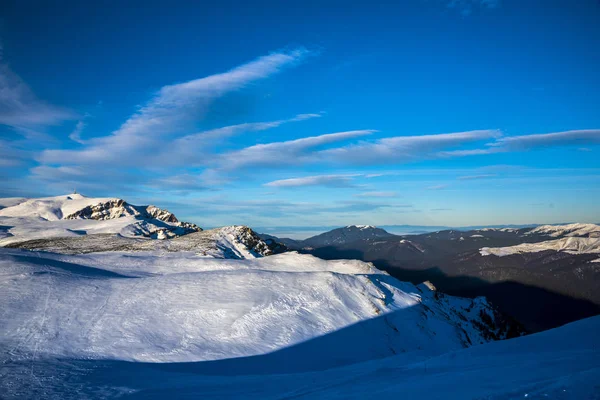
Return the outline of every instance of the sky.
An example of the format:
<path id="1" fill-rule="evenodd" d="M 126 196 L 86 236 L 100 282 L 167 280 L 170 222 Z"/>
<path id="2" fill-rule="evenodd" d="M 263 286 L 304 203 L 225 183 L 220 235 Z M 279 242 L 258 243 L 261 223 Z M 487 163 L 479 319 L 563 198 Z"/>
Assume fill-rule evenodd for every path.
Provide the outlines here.
<path id="1" fill-rule="evenodd" d="M 132 2 L 4 1 L 0 11 L 0 197 L 36 197 L 78 192 L 88 196 L 123 198 L 134 204 L 155 204 L 205 228 L 242 223 L 265 231 L 290 233 L 315 227 L 357 224 L 459 226 L 600 221 L 600 2 L 596 0 L 561 1 L 507 0 L 307 1 Z"/>

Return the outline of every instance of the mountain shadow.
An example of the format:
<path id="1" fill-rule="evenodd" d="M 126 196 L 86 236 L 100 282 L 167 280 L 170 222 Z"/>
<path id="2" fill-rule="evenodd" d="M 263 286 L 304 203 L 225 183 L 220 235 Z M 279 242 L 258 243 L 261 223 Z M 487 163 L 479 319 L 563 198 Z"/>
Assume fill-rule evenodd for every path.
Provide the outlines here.
<path id="1" fill-rule="evenodd" d="M 445 255 L 449 260 L 439 260 L 443 257 L 429 259 L 420 254 L 409 255 L 401 260 L 374 259 L 359 249 L 328 246 L 303 252 L 325 259 L 356 259 L 371 262 L 378 268 L 387 272 L 401 281 L 408 281 L 417 284 L 429 280 L 442 292 L 457 296 L 470 297 L 484 296 L 502 312 L 515 319 L 523 325 L 527 331 L 531 333 L 558 327 L 571 322 L 600 314 L 600 305 L 586 298 L 551 289 L 556 286 L 577 293 L 577 288 L 573 289 L 569 283 L 543 273 L 547 270 L 559 271 L 577 267 L 577 263 L 570 265 L 576 258 L 570 255 L 560 265 L 538 262 L 537 264 L 518 256 L 514 258 L 506 257 L 498 258 L 497 265 L 487 266 L 485 272 L 492 276 L 497 271 L 504 273 L 510 269 L 510 275 L 504 280 L 488 280 L 473 275 L 483 273 L 477 262 L 469 259 L 478 256 L 473 253 L 461 253 L 453 257 Z M 534 261 L 555 256 L 540 252 Z M 592 290 L 597 284 L 593 276 L 587 284 Z M 590 255 L 583 255 L 578 257 L 586 263 Z M 466 273 L 458 273 L 458 267 L 465 267 Z M 532 265 L 531 269 L 523 268 L 528 262 Z M 400 265 L 411 265 L 415 267 L 407 268 Z M 494 262 L 490 257 L 486 262 Z"/>

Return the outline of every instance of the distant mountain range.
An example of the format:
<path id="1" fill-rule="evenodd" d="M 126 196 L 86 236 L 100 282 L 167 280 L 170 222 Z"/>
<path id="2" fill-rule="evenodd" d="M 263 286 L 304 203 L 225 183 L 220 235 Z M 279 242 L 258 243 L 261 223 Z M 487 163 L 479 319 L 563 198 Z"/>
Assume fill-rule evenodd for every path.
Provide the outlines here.
<path id="1" fill-rule="evenodd" d="M 486 296 L 502 310 L 522 322 L 530 332 L 542 330 L 600 313 L 600 226 L 593 224 L 570 224 L 565 225 L 547 225 L 527 228 L 491 227 L 469 230 L 452 229 L 413 235 L 393 235 L 380 228 L 355 226 L 340 228 L 303 240 L 280 239 L 289 249 L 312 254 L 323 259 L 358 259 L 370 262 L 399 279 L 416 283 L 430 280 L 442 291 L 461 296 Z M 269 235 L 271 240 L 279 240 Z"/>
<path id="2" fill-rule="evenodd" d="M 467 231 L 488 228 L 514 228 L 518 229 L 525 228 L 531 228 L 548 224 L 543 224 L 532 223 L 530 224 L 511 224 L 489 225 L 457 226 L 415 225 L 380 225 L 376 227 L 382 229 L 389 233 L 397 235 L 419 234 L 447 230 L 454 230 Z M 291 238 L 295 240 L 304 240 L 307 238 L 341 228 L 337 226 L 290 226 L 268 227 L 252 226 L 255 231 L 281 238 Z M 550 224 L 548 225 L 567 225 L 571 222 L 565 222 L 563 223 Z"/>

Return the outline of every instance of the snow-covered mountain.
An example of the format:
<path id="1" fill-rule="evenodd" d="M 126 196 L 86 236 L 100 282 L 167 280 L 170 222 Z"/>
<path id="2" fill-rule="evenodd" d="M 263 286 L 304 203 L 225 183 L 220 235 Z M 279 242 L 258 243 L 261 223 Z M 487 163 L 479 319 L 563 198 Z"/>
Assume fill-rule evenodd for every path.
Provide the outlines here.
<path id="1" fill-rule="evenodd" d="M 0 246 L 27 240 L 55 237 L 71 237 L 80 235 L 105 233 L 118 234 L 127 237 L 145 237 L 162 239 L 175 237 L 202 230 L 198 226 L 185 222 L 180 222 L 172 213 L 154 206 L 134 206 L 121 199 L 101 198 L 91 198 L 76 194 L 52 197 L 32 199 L 0 199 L 0 203 L 4 206 L 0 211 Z"/>
<path id="2" fill-rule="evenodd" d="M 600 237 L 600 226 L 595 224 L 573 223 L 575 224 L 559 225 L 543 225 L 532 229 L 525 233 L 525 235 L 547 235 L 553 237 L 593 237 L 597 238 Z"/>
<path id="3" fill-rule="evenodd" d="M 572 254 L 599 254 L 598 262 L 600 259 L 600 237 L 589 237 L 567 236 L 560 239 L 546 241 L 533 243 L 524 243 L 513 246 L 494 248 L 484 247 L 480 250 L 481 256 L 492 255 L 501 257 L 515 254 L 530 253 L 535 253 L 545 251 L 560 251 Z"/>
<path id="4" fill-rule="evenodd" d="M 135 252 L 159 250 L 165 252 L 192 252 L 199 255 L 217 258 L 246 259 L 270 255 L 281 251 L 280 244 L 262 241 L 250 228 L 244 226 L 230 226 L 195 232 L 171 239 L 159 241 L 136 237 L 125 237 L 120 235 L 102 234 L 93 234 L 76 236 L 38 239 L 6 244 L 5 247 L 48 251 L 66 254 L 82 254 L 98 252 L 118 251 L 123 252 Z"/>

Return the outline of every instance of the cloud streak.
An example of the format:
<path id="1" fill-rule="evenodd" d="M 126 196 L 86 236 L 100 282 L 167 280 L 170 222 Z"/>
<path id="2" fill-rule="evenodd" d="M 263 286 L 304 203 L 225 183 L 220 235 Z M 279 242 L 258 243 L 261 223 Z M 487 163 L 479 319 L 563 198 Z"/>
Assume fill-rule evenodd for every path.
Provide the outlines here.
<path id="1" fill-rule="evenodd" d="M 251 83 L 268 78 L 285 68 L 296 64 L 311 53 L 305 49 L 297 49 L 292 51 L 273 53 L 237 67 L 226 72 L 182 83 L 164 86 L 143 106 L 115 131 L 109 136 L 90 140 L 84 150 L 47 150 L 40 155 L 39 161 L 43 163 L 99 164 L 126 160 L 133 155 L 153 150 L 164 145 L 165 138 L 180 132 L 194 121 L 202 118 L 212 101 L 228 93 L 239 90 Z"/>
<path id="2" fill-rule="evenodd" d="M 9 126 L 15 128 L 28 128 L 46 126 L 57 125 L 64 121 L 76 118 L 76 114 L 69 110 L 49 104 L 37 98 L 29 86 L 15 73 L 4 63 L 0 53 L 0 124 Z"/>
<path id="3" fill-rule="evenodd" d="M 481 174 L 479 175 L 461 176 L 456 179 L 461 180 L 477 180 L 490 178 L 498 176 L 495 174 Z"/>
<path id="4" fill-rule="evenodd" d="M 355 196 L 353 197 L 384 198 L 388 198 L 397 197 L 397 193 L 392 191 L 372 191 L 368 192 L 365 192 L 353 195 Z"/>
<path id="5" fill-rule="evenodd" d="M 442 190 L 447 188 L 448 186 L 449 188 L 449 184 L 438 184 L 440 185 L 435 185 L 427 187 L 426 189 L 429 190 Z"/>
<path id="6" fill-rule="evenodd" d="M 436 156 L 435 152 L 439 150 L 467 144 L 501 136 L 501 132 L 497 130 L 478 130 L 474 131 L 431 135 L 411 136 L 401 136 L 381 139 L 374 142 L 365 142 L 334 149 L 325 150 L 320 153 L 321 157 L 329 161 L 347 164 L 364 165 L 395 164 L 408 162 L 424 158 Z"/>
<path id="7" fill-rule="evenodd" d="M 339 187 L 353 187 L 352 179 L 358 175 L 353 174 L 351 175 L 327 175 L 311 176 L 299 178 L 293 178 L 273 181 L 265 184 L 264 186 L 270 187 L 283 188 L 295 187 L 314 186 Z"/>
<path id="8" fill-rule="evenodd" d="M 356 130 L 326 134 L 287 141 L 264 144 L 260 144 L 248 147 L 241 150 L 223 154 L 220 158 L 219 163 L 220 169 L 227 170 L 233 170 L 252 167 L 269 167 L 299 165 L 318 161 L 318 153 L 314 154 L 310 151 L 320 146 L 364 136 L 372 134 L 376 130 Z"/>

